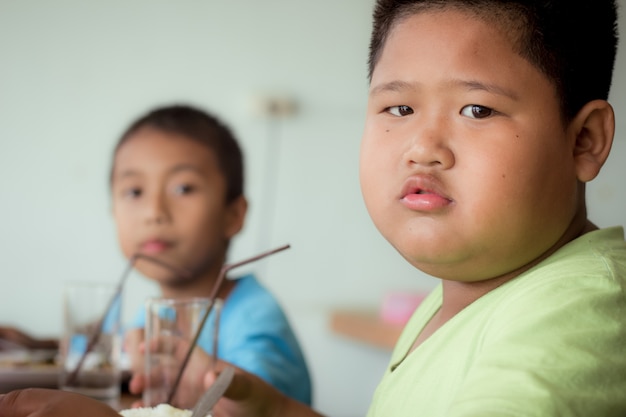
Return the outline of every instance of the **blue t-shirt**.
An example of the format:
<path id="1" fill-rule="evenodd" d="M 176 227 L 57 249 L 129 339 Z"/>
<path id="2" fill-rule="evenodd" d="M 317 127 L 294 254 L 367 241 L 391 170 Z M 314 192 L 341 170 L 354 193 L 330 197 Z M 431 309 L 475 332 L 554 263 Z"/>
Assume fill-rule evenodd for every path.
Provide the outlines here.
<path id="1" fill-rule="evenodd" d="M 238 279 L 234 288 L 226 299 L 222 307 L 219 327 L 218 358 L 258 376 L 285 394 L 307 405 L 311 405 L 312 389 L 310 377 L 305 359 L 292 329 L 282 309 L 272 294 L 260 284 L 251 273 Z M 213 350 L 212 329 L 206 327 L 211 326 L 212 320 L 208 319 L 197 344 L 210 355 Z M 145 312 L 143 308 L 135 319 L 133 327 L 145 327 Z"/>

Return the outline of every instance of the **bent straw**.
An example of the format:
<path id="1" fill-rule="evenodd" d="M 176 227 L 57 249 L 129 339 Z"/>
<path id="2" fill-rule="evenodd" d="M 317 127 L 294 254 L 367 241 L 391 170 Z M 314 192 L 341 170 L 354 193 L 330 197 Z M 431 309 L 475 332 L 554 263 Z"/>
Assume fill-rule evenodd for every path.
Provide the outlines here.
<path id="1" fill-rule="evenodd" d="M 171 403 L 176 392 L 184 371 L 206 321 L 214 305 L 216 299 L 218 295 L 227 272 L 235 268 L 252 262 L 289 248 L 289 244 L 262 253 L 255 256 L 235 263 L 223 265 L 210 295 L 209 300 L 209 304 L 199 325 L 198 326 L 193 339 L 186 353 L 174 383 L 168 396 L 167 403 Z"/>
<path id="2" fill-rule="evenodd" d="M 167 269 L 184 277 L 190 276 L 189 272 L 165 263 L 157 259 L 139 253 L 130 257 L 129 261 L 119 281 L 115 292 L 109 301 L 107 306 L 94 331 L 85 350 L 79 360 L 75 368 L 69 376 L 66 382 L 69 386 L 75 383 L 79 372 L 89 352 L 94 348 L 100 337 L 103 323 L 116 300 L 120 295 L 126 280 L 135 263 L 139 259 L 144 259 L 159 265 Z"/>

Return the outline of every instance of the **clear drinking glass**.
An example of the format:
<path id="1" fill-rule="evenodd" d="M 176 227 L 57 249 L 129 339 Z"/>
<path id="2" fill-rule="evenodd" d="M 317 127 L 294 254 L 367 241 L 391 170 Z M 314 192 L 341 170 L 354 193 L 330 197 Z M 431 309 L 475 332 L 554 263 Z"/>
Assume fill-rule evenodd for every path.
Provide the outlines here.
<path id="1" fill-rule="evenodd" d="M 146 312 L 144 373 L 146 383 L 142 396 L 143 405 L 147 407 L 153 407 L 159 404 L 168 403 L 168 399 L 184 361 L 186 352 L 194 341 L 199 325 L 211 303 L 210 298 L 170 299 L 166 298 L 152 298 L 146 301 Z M 222 301 L 217 298 L 199 337 L 200 343 L 204 346 L 208 345 L 212 347 L 210 354 L 213 362 L 217 359 L 217 345 Z M 177 407 L 191 409 L 204 389 L 199 385 L 197 393 L 184 389 L 178 389 L 171 403 Z"/>
<path id="2" fill-rule="evenodd" d="M 61 369 L 59 379 L 59 387 L 63 390 L 76 392 L 105 402 L 114 407 L 119 403 L 122 370 L 121 365 L 121 346 L 122 340 L 121 317 L 121 298 L 115 286 L 110 283 L 71 283 L 66 285 L 63 302 L 64 314 L 64 328 L 59 348 Z"/>

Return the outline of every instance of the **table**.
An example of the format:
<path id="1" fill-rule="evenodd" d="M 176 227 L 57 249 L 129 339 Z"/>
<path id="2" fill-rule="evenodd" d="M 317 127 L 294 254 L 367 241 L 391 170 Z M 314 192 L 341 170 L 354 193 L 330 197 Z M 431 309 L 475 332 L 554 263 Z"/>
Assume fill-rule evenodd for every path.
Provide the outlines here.
<path id="1" fill-rule="evenodd" d="M 363 343 L 388 350 L 392 350 L 404 326 L 402 325 L 387 323 L 381 320 L 378 313 L 373 310 L 337 310 L 332 312 L 331 317 L 331 329 L 336 333 L 353 339 Z"/>

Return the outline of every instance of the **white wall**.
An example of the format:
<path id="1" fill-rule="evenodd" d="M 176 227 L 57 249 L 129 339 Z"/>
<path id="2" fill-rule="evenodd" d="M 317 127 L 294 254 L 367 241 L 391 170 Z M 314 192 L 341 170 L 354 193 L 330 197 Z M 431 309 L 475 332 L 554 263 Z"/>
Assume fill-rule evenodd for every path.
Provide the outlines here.
<path id="1" fill-rule="evenodd" d="M 234 243 L 231 258 L 236 260 L 288 242 L 293 248 L 251 267 L 282 301 L 301 338 L 313 370 L 316 408 L 335 417 L 364 415 L 371 394 L 388 358 L 388 353 L 332 335 L 328 328 L 329 311 L 336 306 L 378 306 L 383 293 L 391 289 L 429 290 L 436 282 L 411 269 L 374 230 L 362 204 L 357 175 L 358 151 L 367 93 L 366 62 L 372 0 L 288 0 L 208 2 L 151 0 L 92 2 L 64 0 L 48 2 L 0 0 L 0 179 L 2 224 L 0 233 L 0 323 L 14 323 L 38 335 L 56 335 L 61 327 L 60 291 L 64 280 L 117 280 L 125 264 L 118 251 L 109 212 L 107 178 L 111 151 L 117 137 L 130 121 L 152 106 L 180 101 L 194 103 L 216 113 L 232 126 L 242 142 L 247 160 L 247 190 L 252 206 L 245 231 Z M 589 188 L 590 214 L 600 226 L 626 224 L 626 195 L 622 181 L 626 176 L 626 57 L 622 49 L 616 71 L 617 76 L 611 100 L 620 119 L 614 151 L 604 172 Z M 254 115 L 249 106 L 251 98 L 264 93 L 286 94 L 297 100 L 301 108 L 297 116 L 274 125 Z M 155 289 L 137 274 L 128 281 L 127 304 L 134 306 Z"/>

